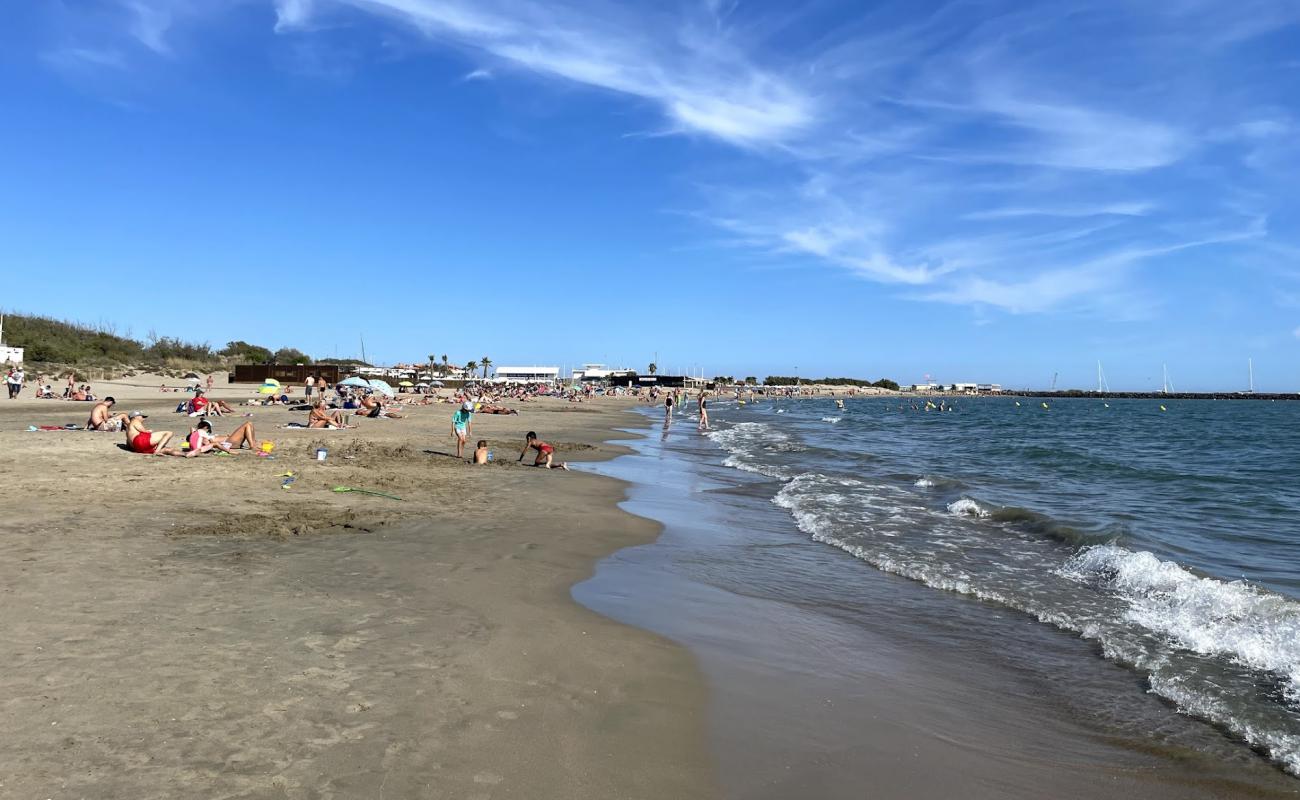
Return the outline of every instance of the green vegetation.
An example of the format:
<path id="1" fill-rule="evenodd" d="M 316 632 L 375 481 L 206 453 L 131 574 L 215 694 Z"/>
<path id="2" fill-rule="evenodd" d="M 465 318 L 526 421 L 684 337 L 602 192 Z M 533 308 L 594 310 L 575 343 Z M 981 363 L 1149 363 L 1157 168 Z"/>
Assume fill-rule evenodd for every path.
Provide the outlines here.
<path id="1" fill-rule="evenodd" d="M 8 345 L 25 348 L 25 360 L 33 362 L 80 364 L 102 366 L 137 362 L 144 358 L 144 344 L 127 337 L 118 336 L 110 326 L 102 324 L 97 327 L 44 317 L 14 314 L 6 314 L 4 322 L 4 337 Z"/>
<path id="2" fill-rule="evenodd" d="M 25 348 L 25 361 L 34 364 L 106 368 L 121 367 L 166 370 L 193 369 L 201 371 L 216 369 L 235 363 L 311 363 L 310 357 L 294 348 L 283 348 L 273 353 L 270 349 L 242 341 L 232 341 L 219 351 L 214 351 L 210 344 L 188 342 L 178 338 L 158 335 L 150 331 L 144 343 L 128 335 L 119 335 L 110 323 L 91 325 L 34 315 L 5 313 L 3 337 L 7 344 Z"/>
<path id="3" fill-rule="evenodd" d="M 240 340 L 227 343 L 226 347 L 219 351 L 220 355 L 242 363 L 261 364 L 271 363 L 273 355 L 269 349 Z"/>
<path id="4" fill-rule="evenodd" d="M 278 350 L 272 355 L 272 362 L 276 364 L 308 364 L 312 363 L 312 359 L 306 354 L 294 348 L 285 347 Z"/>
<path id="5" fill-rule="evenodd" d="M 797 383 L 808 384 L 822 384 L 836 386 L 874 387 L 895 391 L 899 390 L 899 384 L 890 379 L 884 378 L 873 382 L 867 380 L 841 377 L 837 378 L 824 377 L 819 379 L 805 378 L 799 378 L 791 376 L 767 376 L 763 381 L 765 385 L 793 385 Z"/>

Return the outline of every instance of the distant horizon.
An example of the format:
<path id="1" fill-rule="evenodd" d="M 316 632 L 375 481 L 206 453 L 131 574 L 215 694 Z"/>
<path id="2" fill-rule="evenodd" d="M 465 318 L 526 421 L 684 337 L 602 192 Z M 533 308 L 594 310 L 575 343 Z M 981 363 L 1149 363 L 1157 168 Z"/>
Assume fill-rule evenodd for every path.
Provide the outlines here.
<path id="1" fill-rule="evenodd" d="M 1038 386 L 1092 386 L 1099 358 L 1113 388 L 1158 389 L 1165 363 L 1178 389 L 1243 389 L 1251 356 L 1259 391 L 1300 390 L 1300 210 L 1294 201 L 1300 154 L 1300 3 L 1282 0 L 1063 3 L 833 2 L 796 7 L 774 1 L 482 0 L 87 0 L 83 3 L 12 3 L 0 28 L 0 97 L 15 124 L 0 127 L 7 191 L 0 198 L 0 263 L 7 277 L 2 305 L 222 343 L 238 337 L 325 357 L 358 357 L 362 333 L 370 360 L 393 362 L 438 352 L 502 353 L 503 360 L 649 364 L 720 374 L 810 373 Z"/>
<path id="2" fill-rule="evenodd" d="M 591 359 L 569 361 L 499 358 L 486 353 L 472 359 L 477 362 L 485 355 L 492 359 L 492 369 L 502 366 L 539 366 L 558 367 L 566 374 L 585 364 L 603 364 L 612 369 L 632 369 L 644 374 L 652 362 L 660 375 L 699 375 L 703 369 L 703 377 L 730 376 L 739 379 L 753 375 L 761 382 L 765 377 L 796 374 L 773 369 L 713 370 L 695 364 L 689 367 L 649 361 L 641 364 Z M 1041 384 L 1013 384 L 1002 380 L 966 377 L 951 378 L 923 375 L 916 379 L 904 379 L 888 374 L 861 374 L 832 368 L 798 375 L 801 380 L 812 381 L 818 378 L 843 378 L 872 382 L 883 379 L 895 380 L 903 389 L 930 381 L 946 386 L 956 383 L 999 384 L 1004 390 L 1049 391 L 1052 375 Z M 145 342 L 146 338 L 133 334 L 134 326 L 120 327 L 108 320 L 92 323 L 58 317 L 54 315 L 7 309 L 2 313 L 51 318 L 91 328 L 99 328 L 117 335 Z M 1170 371 L 1171 393 L 1237 393 L 1246 391 L 1249 381 L 1247 362 L 1242 362 L 1243 381 L 1241 386 L 1208 386 L 1184 387 L 1174 379 L 1175 373 Z M 271 344 L 255 341 L 242 334 L 220 342 L 168 332 L 159 335 L 179 338 L 184 341 L 211 346 L 215 352 L 229 342 L 244 341 L 267 347 L 273 351 L 283 347 L 298 347 L 292 342 Z M 1105 368 L 1109 392 L 1158 392 L 1163 384 L 1163 371 L 1147 379 L 1147 387 L 1119 386 L 1110 380 L 1109 368 Z M 370 353 L 368 363 L 377 367 L 391 367 L 397 364 L 428 364 L 428 354 L 377 361 Z M 1068 385 L 1058 372 L 1056 391 L 1097 391 L 1094 362 L 1093 384 Z M 1259 394 L 1300 394 L 1300 379 L 1294 388 L 1269 389 L 1261 385 L 1257 368 L 1255 379 L 1255 392 Z M 358 336 L 358 352 L 335 356 L 304 351 L 315 362 L 332 359 L 361 360 Z M 470 358 L 457 359 L 449 354 L 448 365 L 463 368 Z"/>

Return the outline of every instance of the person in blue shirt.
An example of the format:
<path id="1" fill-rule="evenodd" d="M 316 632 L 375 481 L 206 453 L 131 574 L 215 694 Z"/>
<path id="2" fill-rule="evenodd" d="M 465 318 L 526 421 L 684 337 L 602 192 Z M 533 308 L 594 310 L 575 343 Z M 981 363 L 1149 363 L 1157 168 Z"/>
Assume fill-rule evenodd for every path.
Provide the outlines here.
<path id="1" fill-rule="evenodd" d="M 453 428 L 453 433 L 456 438 L 457 446 L 456 458 L 463 458 L 465 444 L 472 433 L 472 421 L 474 406 L 473 402 L 467 400 L 462 405 L 460 409 L 454 413 L 452 418 Z"/>

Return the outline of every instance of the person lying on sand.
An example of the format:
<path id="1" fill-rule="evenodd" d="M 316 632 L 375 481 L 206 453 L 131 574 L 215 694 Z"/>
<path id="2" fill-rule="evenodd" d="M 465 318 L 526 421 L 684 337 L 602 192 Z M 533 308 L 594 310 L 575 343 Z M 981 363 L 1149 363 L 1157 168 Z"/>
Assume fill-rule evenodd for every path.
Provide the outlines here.
<path id="1" fill-rule="evenodd" d="M 317 400 L 308 416 L 308 427 L 313 428 L 339 429 L 348 427 L 341 411 L 329 412 L 323 400 Z"/>
<path id="2" fill-rule="evenodd" d="M 246 443 L 250 450 L 259 450 L 262 444 L 257 440 L 253 426 L 251 422 L 245 422 L 228 435 L 214 435 L 209 421 L 205 419 L 199 422 L 191 432 L 189 439 L 190 447 L 190 452 L 195 454 L 218 449 L 228 452 L 241 449 Z"/>
<path id="3" fill-rule="evenodd" d="M 87 430 L 113 432 L 121 431 L 123 426 L 127 423 L 127 415 L 123 413 L 113 414 L 111 410 L 115 404 L 115 398 L 110 396 L 101 401 L 93 408 L 86 425 Z"/>
<path id="4" fill-rule="evenodd" d="M 539 439 L 535 432 L 530 431 L 526 435 L 525 445 L 518 460 L 521 462 L 530 448 L 537 449 L 537 455 L 533 466 L 567 470 L 567 462 L 563 462 L 558 465 L 552 465 L 555 448 L 549 444 Z"/>
<path id="5" fill-rule="evenodd" d="M 395 419 L 401 419 L 402 415 L 396 414 L 390 411 L 386 411 L 381 403 L 374 394 L 367 394 L 361 400 L 361 405 L 354 414 L 361 415 L 371 418 L 376 418 L 383 417 Z"/>
<path id="6" fill-rule="evenodd" d="M 493 405 L 481 404 L 478 409 L 478 413 L 497 415 L 507 415 L 518 414 L 517 410 L 498 405 Z"/>
<path id="7" fill-rule="evenodd" d="M 138 411 L 132 411 L 128 416 L 128 422 L 125 428 L 126 443 L 133 452 L 148 455 L 192 457 L 198 454 L 193 452 L 187 454 L 179 450 L 166 447 L 173 435 L 171 432 L 152 432 L 147 429 L 143 421 L 148 416 Z"/>
<path id="8" fill-rule="evenodd" d="M 476 465 L 484 465 L 488 463 L 489 457 L 488 445 L 486 440 L 478 440 L 476 448 L 473 454 L 472 463 Z"/>

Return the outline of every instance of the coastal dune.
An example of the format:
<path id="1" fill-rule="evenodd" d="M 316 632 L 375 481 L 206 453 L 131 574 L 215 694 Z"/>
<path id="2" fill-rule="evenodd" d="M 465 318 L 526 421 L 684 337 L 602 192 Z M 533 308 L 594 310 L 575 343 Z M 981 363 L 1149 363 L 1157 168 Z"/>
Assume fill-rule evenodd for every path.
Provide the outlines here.
<path id="1" fill-rule="evenodd" d="M 605 458 L 618 451 L 601 443 L 624 418 L 617 401 L 595 404 L 527 403 L 518 417 L 479 417 L 474 434 L 491 440 L 497 461 L 474 469 L 449 456 L 449 406 L 420 407 L 406 420 L 362 420 L 358 431 L 289 431 L 276 427 L 303 413 L 253 408 L 259 437 L 275 439 L 274 460 L 252 455 L 152 459 L 120 450 L 121 434 L 27 431 L 25 426 L 82 421 L 90 404 L 22 400 L 0 406 L 0 463 L 7 514 L 0 530 L 0 621 L 7 643 L 0 653 L 1 797 L 175 797 L 710 797 L 716 794 L 709 764 L 703 684 L 691 655 L 662 638 L 600 617 L 573 603 L 568 591 L 608 552 L 655 538 L 657 525 L 616 510 L 623 487 L 609 478 L 515 466 L 523 431 L 535 428 L 566 457 Z M 189 419 L 168 413 L 177 396 L 137 393 L 154 429 L 185 432 Z M 333 493 L 336 484 L 373 489 L 404 499 Z M 312 459 L 321 443 L 331 451 L 324 465 Z M 217 420 L 218 433 L 244 419 Z M 280 488 L 287 471 L 296 472 L 290 489 Z"/>

